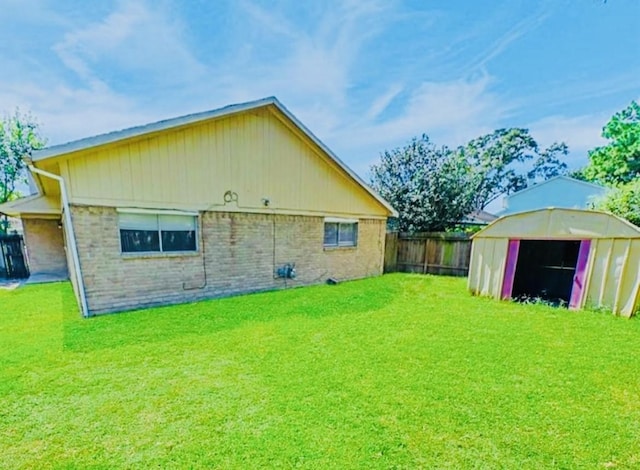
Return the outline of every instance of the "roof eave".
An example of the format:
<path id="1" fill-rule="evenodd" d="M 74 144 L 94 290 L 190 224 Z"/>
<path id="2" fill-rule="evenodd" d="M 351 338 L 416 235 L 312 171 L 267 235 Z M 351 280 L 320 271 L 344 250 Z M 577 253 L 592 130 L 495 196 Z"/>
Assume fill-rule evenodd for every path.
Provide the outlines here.
<path id="1" fill-rule="evenodd" d="M 271 96 L 261 99 L 244 103 L 230 105 L 216 110 L 197 113 L 113 132 L 86 138 L 36 151 L 32 157 L 32 162 L 38 162 L 56 157 L 145 135 L 230 115 L 271 105 L 275 107 L 284 115 L 324 152 L 332 158 L 338 166 L 375 199 L 388 211 L 388 216 L 397 217 L 398 213 L 394 208 L 371 188 L 298 119 L 275 97 Z"/>
<path id="2" fill-rule="evenodd" d="M 299 128 L 319 147 L 326 153 L 352 178 L 382 205 L 389 213 L 388 215 L 392 217 L 398 217 L 398 212 L 386 201 L 379 195 L 354 172 L 328 147 L 310 130 L 300 121 L 280 102 L 274 97 L 274 105 L 289 119 Z"/>
<path id="3" fill-rule="evenodd" d="M 39 205 L 37 204 L 42 200 L 50 200 L 45 196 L 38 194 L 11 201 L 10 201 L 0 205 L 0 213 L 5 214 L 11 217 L 22 217 L 26 215 L 30 216 L 33 215 L 58 216 L 62 214 L 62 209 L 47 202 L 45 206 Z"/>
<path id="4" fill-rule="evenodd" d="M 104 145 L 161 131 L 184 126 L 253 109 L 277 103 L 277 99 L 273 96 L 254 101 L 226 106 L 215 110 L 202 112 L 164 120 L 149 124 L 137 126 L 96 136 L 89 137 L 66 143 L 45 148 L 34 152 L 32 160 L 36 162 Z"/>

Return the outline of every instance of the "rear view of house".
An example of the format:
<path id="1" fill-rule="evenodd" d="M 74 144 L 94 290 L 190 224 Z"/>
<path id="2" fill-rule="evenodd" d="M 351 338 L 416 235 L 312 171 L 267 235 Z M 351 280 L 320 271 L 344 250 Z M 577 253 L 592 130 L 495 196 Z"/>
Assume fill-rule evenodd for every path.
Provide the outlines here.
<path id="1" fill-rule="evenodd" d="M 353 173 L 275 98 L 270 98 L 111 133 L 44 149 L 32 156 L 31 171 L 39 187 L 38 195 L 0 207 L 0 211 L 23 218 L 31 268 L 68 270 L 83 313 L 88 315 L 260 290 L 324 282 L 327 278 L 350 279 L 376 275 L 382 272 L 386 219 L 396 212 Z"/>

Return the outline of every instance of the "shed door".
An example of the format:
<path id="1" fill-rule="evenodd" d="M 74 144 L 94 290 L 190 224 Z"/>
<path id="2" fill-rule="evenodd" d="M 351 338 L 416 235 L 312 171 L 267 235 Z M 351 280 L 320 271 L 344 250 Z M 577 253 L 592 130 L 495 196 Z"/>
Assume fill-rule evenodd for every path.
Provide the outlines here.
<path id="1" fill-rule="evenodd" d="M 564 305 L 574 309 L 581 307 L 584 294 L 586 274 L 590 247 L 590 240 L 509 240 L 503 281 L 501 293 L 501 298 L 506 299 L 512 298 L 521 300 L 532 299 L 542 299 L 558 305 Z"/>
<path id="2" fill-rule="evenodd" d="M 576 309 L 580 308 L 584 290 L 585 288 L 585 281 L 591 241 L 589 240 L 582 240 L 580 246 L 573 283 L 569 305 L 569 308 Z"/>
<path id="3" fill-rule="evenodd" d="M 501 298 L 504 300 L 512 298 L 512 292 L 519 252 L 519 247 L 520 241 L 511 239 L 508 243 L 508 247 L 505 271 L 501 293 Z"/>

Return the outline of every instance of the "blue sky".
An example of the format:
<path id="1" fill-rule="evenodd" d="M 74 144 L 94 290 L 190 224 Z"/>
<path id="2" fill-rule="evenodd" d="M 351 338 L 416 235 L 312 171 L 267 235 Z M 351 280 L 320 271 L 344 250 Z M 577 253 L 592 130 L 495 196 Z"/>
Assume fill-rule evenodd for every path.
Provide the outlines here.
<path id="1" fill-rule="evenodd" d="M 274 95 L 362 177 L 381 151 L 404 144 L 412 137 L 426 132 L 436 143 L 454 146 L 499 127 L 527 126 L 541 145 L 563 140 L 571 147 L 570 166 L 586 164 L 586 151 L 601 143 L 600 130 L 610 116 L 640 96 L 640 0 L 468 1 L 376 0 L 372 1 L 210 0 L 0 0 L 0 112 L 9 113 L 17 106 L 36 115 L 50 145 L 166 118 Z"/>

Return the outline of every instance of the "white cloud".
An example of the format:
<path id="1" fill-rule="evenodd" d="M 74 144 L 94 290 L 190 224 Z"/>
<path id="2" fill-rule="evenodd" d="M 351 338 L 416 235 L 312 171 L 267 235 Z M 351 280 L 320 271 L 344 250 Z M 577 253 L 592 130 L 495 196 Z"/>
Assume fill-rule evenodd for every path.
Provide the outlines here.
<path id="1" fill-rule="evenodd" d="M 543 118 L 528 125 L 531 134 L 541 146 L 547 146 L 555 142 L 565 142 L 569 147 L 570 154 L 566 162 L 573 168 L 585 165 L 587 161 L 587 151 L 606 143 L 605 139 L 601 137 L 601 129 L 613 113 L 599 113 L 574 116 L 555 115 Z"/>
<path id="2" fill-rule="evenodd" d="M 518 22 L 492 44 L 492 46 L 485 51 L 470 68 L 470 70 L 479 69 L 484 70 L 490 61 L 497 57 L 507 50 L 509 46 L 520 38 L 541 25 L 550 14 L 544 6 L 535 12 L 522 20 Z"/>
<path id="3" fill-rule="evenodd" d="M 391 103 L 404 88 L 402 84 L 395 84 L 391 85 L 385 93 L 375 98 L 373 102 L 368 109 L 364 117 L 367 120 L 373 121 L 384 112 Z"/>
<path id="4" fill-rule="evenodd" d="M 54 144 L 115 130 L 155 120 L 154 114 L 140 111 L 132 100 L 104 89 L 98 91 L 94 89 L 81 89 L 60 85 L 45 88 L 32 83 L 3 86 L 0 95 L 0 102 L 4 108 L 11 109 L 18 107 L 32 112 L 40 123 L 44 135 L 50 138 L 49 144 Z"/>
<path id="5" fill-rule="evenodd" d="M 424 133 L 437 138 L 440 142 L 453 146 L 461 143 L 496 125 L 506 111 L 505 106 L 500 102 L 499 97 L 490 90 L 491 79 L 487 76 L 474 80 L 459 80 L 447 82 L 424 82 L 411 93 L 400 113 L 381 122 L 361 122 L 355 127 L 346 127 L 343 138 L 349 141 L 349 147 L 375 144 L 380 145 L 386 142 L 399 142 Z"/>
<path id="6" fill-rule="evenodd" d="M 151 10 L 144 1 L 130 2 L 120 1 L 115 10 L 98 22 L 78 22 L 79 28 L 65 23 L 66 31 L 53 42 L 52 49 L 65 67 L 27 67 L 28 60 L 14 63 L 13 73 L 0 76 L 0 109 L 20 108 L 31 111 L 42 124 L 43 130 L 53 144 L 153 121 L 173 115 L 166 107 L 171 107 L 171 100 L 154 100 L 156 93 L 166 87 L 177 87 L 182 90 L 190 90 L 189 84 L 197 82 L 206 69 L 193 56 L 182 37 L 181 24 L 170 17 L 168 12 L 156 6 Z M 132 93 L 125 89 L 135 83 L 139 89 Z M 29 19 L 35 21 L 43 16 L 40 14 Z"/>
<path id="7" fill-rule="evenodd" d="M 447 82 L 424 82 L 406 98 L 404 106 L 393 116 L 383 120 L 371 118 L 355 120 L 353 125 L 348 125 L 349 118 L 344 119 L 341 127 L 335 127 L 327 137 L 327 143 L 351 163 L 355 171 L 362 175 L 366 175 L 371 164 L 375 162 L 382 151 L 406 144 L 411 138 L 426 133 L 436 145 L 446 145 L 452 147 L 462 144 L 475 137 L 490 132 L 498 126 L 508 109 L 500 97 L 491 90 L 492 80 L 489 76 L 483 76 L 473 80 L 459 80 Z M 373 103 L 387 96 L 384 94 Z"/>
<path id="8" fill-rule="evenodd" d="M 143 1 L 120 1 L 117 9 L 103 20 L 69 32 L 53 48 L 64 64 L 93 86 L 99 85 L 105 82 L 101 75 L 109 76 L 117 71 L 140 78 L 145 77 L 151 83 L 162 84 L 168 81 L 187 83 L 201 77 L 207 69 L 196 60 L 184 42 L 180 23 L 170 18 L 169 13 L 157 6 L 152 9 Z"/>
<path id="9" fill-rule="evenodd" d="M 175 12 L 168 1 L 117 0 L 114 9 L 92 19 L 56 20 L 58 31 L 48 43 L 54 46 L 46 59 L 26 56 L 13 68 L 20 73 L 0 75 L 0 110 L 17 106 L 34 111 L 53 143 L 266 96 L 275 95 L 352 167 L 362 175 L 380 151 L 406 143 L 411 137 L 426 133 L 438 144 L 456 145 L 505 125 L 515 103 L 499 92 L 499 78 L 485 71 L 491 62 L 544 20 L 545 11 L 534 12 L 505 32 L 488 34 L 486 25 L 469 25 L 479 31 L 457 30 L 443 43 L 431 42 L 430 29 L 434 27 L 432 11 L 413 12 L 395 2 L 353 0 L 304 4 L 305 15 L 295 16 L 300 7 L 291 0 L 261 3 L 249 0 L 229 3 L 224 32 L 211 31 L 215 53 L 189 42 L 198 37 L 181 18 L 181 2 L 174 2 Z M 532 134 L 543 144 L 555 140 L 566 140 L 575 154 L 597 145 L 599 130 L 607 117 L 589 115 L 574 117 L 560 114 L 531 123 Z M 385 48 L 387 36 L 402 30 L 402 26 L 419 24 L 420 35 L 413 35 L 407 62 L 380 64 L 377 48 Z M 485 50 L 474 57 L 471 52 L 479 34 L 489 36 Z M 46 1 L 32 21 L 45 21 Z M 585 90 L 583 94 L 606 93 L 605 84 L 594 90 Z M 209 9 L 202 7 L 211 16 L 219 13 L 217 1 Z M 537 101 L 553 102 L 552 95 Z M 621 79 L 619 86 L 631 86 Z"/>

